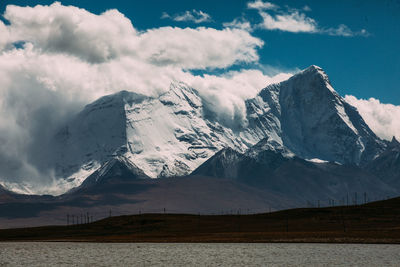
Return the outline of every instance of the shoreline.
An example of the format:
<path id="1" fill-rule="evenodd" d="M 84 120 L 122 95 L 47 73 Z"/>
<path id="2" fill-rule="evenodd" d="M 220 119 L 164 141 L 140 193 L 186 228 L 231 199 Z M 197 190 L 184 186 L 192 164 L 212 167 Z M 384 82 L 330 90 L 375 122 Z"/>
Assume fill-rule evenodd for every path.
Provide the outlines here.
<path id="1" fill-rule="evenodd" d="M 333 240 L 329 239 L 323 240 L 299 240 L 295 239 L 291 240 L 266 240 L 254 241 L 248 240 L 238 241 L 236 240 L 231 242 L 226 240 L 192 241 L 182 241 L 172 240 L 174 241 L 158 240 L 149 241 L 141 240 L 132 241 L 110 240 L 91 240 L 59 239 L 61 240 L 53 239 L 47 240 L 1 240 L 0 243 L 96 243 L 101 244 L 105 243 L 134 244 L 216 244 L 214 243 L 223 244 L 341 244 L 370 245 L 400 245 L 400 240 L 392 240 L 394 241 L 376 239 L 378 240 L 365 240 L 361 241 L 351 240 Z"/>

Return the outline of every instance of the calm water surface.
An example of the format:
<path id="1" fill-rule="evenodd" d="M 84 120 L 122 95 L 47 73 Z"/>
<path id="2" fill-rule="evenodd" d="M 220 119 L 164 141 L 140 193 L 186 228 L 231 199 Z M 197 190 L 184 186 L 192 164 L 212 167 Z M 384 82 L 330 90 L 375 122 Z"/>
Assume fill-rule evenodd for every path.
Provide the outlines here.
<path id="1" fill-rule="evenodd" d="M 123 243 L 67 243 L 33 242 L 9 243 L 0 243 L 0 266 L 110 266 L 223 266 L 350 266 L 400 266 L 400 245 L 368 245 L 346 244 L 163 244 Z"/>

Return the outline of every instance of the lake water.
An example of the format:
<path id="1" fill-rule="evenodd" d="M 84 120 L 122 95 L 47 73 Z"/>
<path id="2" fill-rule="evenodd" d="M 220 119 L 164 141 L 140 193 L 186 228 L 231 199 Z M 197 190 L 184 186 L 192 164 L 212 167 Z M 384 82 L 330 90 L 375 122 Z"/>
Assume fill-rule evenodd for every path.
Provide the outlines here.
<path id="1" fill-rule="evenodd" d="M 12 243 L 0 243 L 0 266 L 129 266 L 251 266 L 365 266 L 400 266 L 400 245 L 369 245 L 347 244 L 204 244 L 186 244 L 182 243 L 176 244 L 132 243 L 106 243 L 30 242 Z"/>

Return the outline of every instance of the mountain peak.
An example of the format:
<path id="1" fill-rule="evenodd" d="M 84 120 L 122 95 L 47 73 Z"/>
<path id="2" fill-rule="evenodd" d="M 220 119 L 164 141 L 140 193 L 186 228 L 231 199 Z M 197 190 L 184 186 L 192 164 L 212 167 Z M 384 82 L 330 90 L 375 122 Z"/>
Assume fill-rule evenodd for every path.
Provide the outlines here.
<path id="1" fill-rule="evenodd" d="M 394 148 L 399 147 L 400 149 L 400 143 L 396 138 L 394 135 L 393 137 L 390 143 L 389 142 L 389 147 Z"/>
<path id="2" fill-rule="evenodd" d="M 313 65 L 309 66 L 309 67 L 305 69 L 298 73 L 301 74 L 315 74 L 323 76 L 327 76 L 326 72 L 320 67 L 316 65 Z"/>
<path id="3" fill-rule="evenodd" d="M 306 71 L 310 71 L 308 72 L 315 71 L 313 72 L 317 71 L 320 72 L 320 71 L 324 72 L 322 68 L 316 65 L 311 65 L 307 68 L 303 70 Z"/>
<path id="4" fill-rule="evenodd" d="M 196 175 L 213 177 L 224 178 L 232 178 L 237 176 L 237 171 L 238 167 L 237 164 L 244 155 L 237 151 L 229 147 L 225 147 L 216 153 L 205 162 L 192 172 L 192 175 Z"/>
<path id="5" fill-rule="evenodd" d="M 101 97 L 95 101 L 85 106 L 84 110 L 80 113 L 86 114 L 84 113 L 90 113 L 95 110 L 107 108 L 123 108 L 124 104 L 140 103 L 144 100 L 149 97 L 144 95 L 124 90 L 118 92 Z"/>
<path id="6" fill-rule="evenodd" d="M 328 76 L 324 70 L 320 67 L 316 65 L 312 65 L 307 68 L 293 76 L 292 78 L 297 78 L 302 77 L 302 79 L 306 79 L 308 82 L 319 81 L 323 85 L 323 89 L 324 88 L 330 89 L 328 90 L 337 94 L 333 87 L 332 87 Z"/>
<path id="7" fill-rule="evenodd" d="M 99 100 L 95 101 L 95 103 L 99 101 L 100 102 L 106 102 L 111 100 L 116 101 L 122 101 L 126 103 L 134 103 L 132 102 L 138 103 L 149 97 L 142 94 L 140 94 L 133 92 L 125 90 L 121 90 L 121 91 L 102 97 Z"/>
<path id="8" fill-rule="evenodd" d="M 97 184 L 102 183 L 117 181 L 126 181 L 140 179 L 151 179 L 146 174 L 127 158 L 122 156 L 115 156 L 105 163 L 97 170 L 85 180 L 79 188 L 83 188 Z"/>
<path id="9" fill-rule="evenodd" d="M 263 140 L 250 151 L 273 149 L 283 147 L 302 158 L 318 158 L 324 160 L 345 163 L 360 164 L 373 157 L 382 150 L 381 142 L 365 123 L 355 108 L 349 105 L 333 88 L 326 73 L 319 66 L 313 65 L 286 80 L 279 83 L 270 85 L 263 89 L 255 99 L 247 101 L 249 128 L 248 132 L 254 136 L 267 137 L 271 138 Z"/>
<path id="10" fill-rule="evenodd" d="M 196 109 L 197 108 L 202 106 L 202 102 L 200 97 L 197 91 L 185 83 L 184 82 L 176 81 L 172 81 L 170 85 L 169 90 L 165 93 L 161 95 L 160 95 L 159 99 L 163 104 L 170 105 L 181 105 L 183 100 L 183 102 L 187 102 L 191 107 Z"/>
<path id="11" fill-rule="evenodd" d="M 287 158 L 291 158 L 295 155 L 281 143 L 274 139 L 270 137 L 267 137 L 261 140 L 249 149 L 246 153 L 247 156 L 255 158 L 261 153 L 265 152 L 266 151 L 271 151 L 281 155 Z"/>

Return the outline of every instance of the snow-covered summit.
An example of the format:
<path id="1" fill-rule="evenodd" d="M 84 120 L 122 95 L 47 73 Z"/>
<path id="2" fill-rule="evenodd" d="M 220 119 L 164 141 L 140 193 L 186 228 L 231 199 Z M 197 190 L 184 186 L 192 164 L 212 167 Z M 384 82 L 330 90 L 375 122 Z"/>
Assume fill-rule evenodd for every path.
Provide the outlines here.
<path id="1" fill-rule="evenodd" d="M 148 175 L 153 178 L 157 177 L 183 175 L 189 173 L 217 151 L 225 147 L 231 147 L 243 151 L 248 148 L 241 140 L 236 137 L 231 129 L 225 128 L 216 122 L 211 122 L 204 118 L 202 101 L 197 91 L 183 83 L 173 82 L 170 86 L 169 90 L 158 97 L 149 97 L 125 91 L 103 97 L 91 104 L 86 106 L 56 137 L 57 152 L 55 157 L 58 175 L 62 177 L 72 176 L 82 168 L 90 169 L 103 164 L 113 157 L 118 156 L 124 156 L 141 168 Z"/>
<path id="2" fill-rule="evenodd" d="M 371 159 L 382 151 L 385 145 L 370 129 L 358 113 L 356 109 L 350 105 L 333 89 L 325 72 L 320 67 L 312 66 L 280 83 L 271 85 L 263 89 L 256 98 L 248 100 L 246 104 L 248 113 L 249 128 L 241 135 L 245 138 L 256 136 L 269 136 L 268 142 L 272 146 L 279 147 L 283 146 L 301 158 L 318 158 L 322 160 L 359 164 Z"/>
<path id="3" fill-rule="evenodd" d="M 329 84 L 331 86 L 326 89 L 332 90 L 330 91 L 335 91 L 331 85 L 330 82 L 329 78 L 325 71 L 320 67 L 315 65 L 311 65 L 311 66 L 300 72 L 298 75 L 304 75 L 315 76 L 319 79 L 322 79 L 328 87 Z"/>

